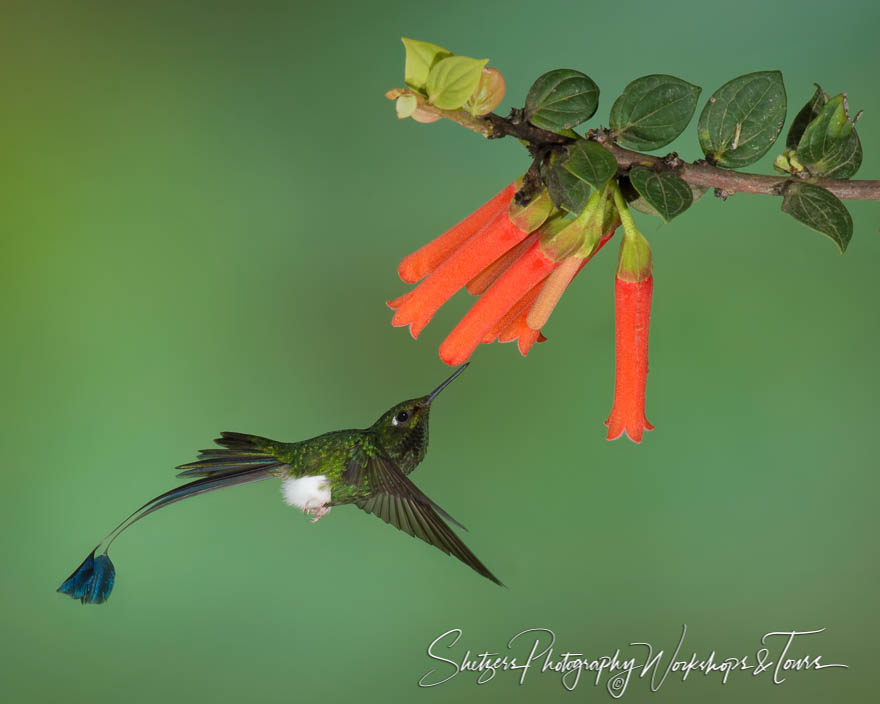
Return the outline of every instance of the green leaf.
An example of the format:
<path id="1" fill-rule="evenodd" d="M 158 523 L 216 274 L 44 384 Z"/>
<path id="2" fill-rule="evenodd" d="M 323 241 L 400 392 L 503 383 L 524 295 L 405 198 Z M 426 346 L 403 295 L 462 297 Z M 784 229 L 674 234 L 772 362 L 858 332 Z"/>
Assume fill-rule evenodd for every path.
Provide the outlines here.
<path id="1" fill-rule="evenodd" d="M 740 76 L 723 85 L 709 99 L 701 114 L 698 125 L 698 133 L 701 146 L 708 159 L 714 163 L 727 168 L 740 168 L 755 162 L 769 150 L 781 131 L 785 118 L 787 102 L 781 73 L 777 71 L 762 71 Z"/>
<path id="2" fill-rule="evenodd" d="M 441 59 L 452 56 L 452 52 L 444 48 L 431 43 L 403 37 L 402 41 L 405 47 L 406 54 L 405 65 L 405 81 L 409 87 L 424 93 L 430 69 Z"/>
<path id="3" fill-rule="evenodd" d="M 564 168 L 579 179 L 593 186 L 598 190 L 602 188 L 608 180 L 616 174 L 618 167 L 616 159 L 610 152 L 595 142 L 581 139 L 568 148 L 568 157 L 563 164 Z"/>
<path id="4" fill-rule="evenodd" d="M 631 82 L 613 105 L 610 115 L 610 123 L 616 139 L 621 144 L 629 148 L 647 151 L 660 148 L 668 144 L 681 134 L 693 116 L 701 88 L 673 76 L 657 74 L 641 77 Z"/>
<path id="5" fill-rule="evenodd" d="M 853 122 L 849 117 L 845 95 L 840 94 L 828 100 L 816 118 L 812 120 L 806 128 L 797 148 L 797 160 L 814 176 L 823 176 L 841 179 L 849 178 L 856 173 L 862 162 L 862 150 L 861 143 Z"/>
<path id="6" fill-rule="evenodd" d="M 632 186 L 628 179 L 621 179 L 620 184 L 627 199 L 627 203 L 630 208 L 647 215 L 662 217 L 660 213 L 647 202 Z M 692 194 L 692 204 L 695 203 L 703 197 L 708 190 L 707 187 L 698 186 L 688 183 L 690 189 Z"/>
<path id="7" fill-rule="evenodd" d="M 644 200 L 667 222 L 684 211 L 692 205 L 693 195 L 692 191 L 688 184 L 675 174 L 666 172 L 657 172 L 642 166 L 634 166 L 630 171 L 629 176 L 631 184 Z"/>
<path id="8" fill-rule="evenodd" d="M 481 77 L 483 67 L 488 63 L 488 59 L 476 59 L 460 56 L 451 56 L 440 60 L 431 68 L 427 81 L 428 100 L 434 105 L 442 109 L 457 109 L 464 105 L 476 89 Z"/>
<path id="9" fill-rule="evenodd" d="M 852 219 L 847 209 L 839 199 L 827 190 L 816 185 L 804 182 L 790 182 L 785 188 L 782 206 L 782 211 L 791 215 L 800 222 L 832 239 L 843 253 L 851 240 L 853 229 Z"/>
<path id="10" fill-rule="evenodd" d="M 555 206 L 576 215 L 581 213 L 586 206 L 591 190 L 588 184 L 573 175 L 564 168 L 563 161 L 564 157 L 554 154 L 551 158 L 549 163 L 542 166 L 542 178 Z"/>
<path id="11" fill-rule="evenodd" d="M 532 86 L 526 99 L 525 112 L 527 118 L 534 126 L 556 132 L 572 128 L 593 116 L 598 106 L 599 88 L 589 77 L 582 73 L 571 69 L 557 69 L 544 74 L 538 78 Z"/>
<path id="12" fill-rule="evenodd" d="M 828 100 L 828 97 L 817 83 L 816 86 L 816 92 L 798 113 L 794 119 L 789 129 L 786 139 L 786 147 L 789 149 L 797 149 L 800 140 L 808 124 L 817 117 L 822 108 Z"/>

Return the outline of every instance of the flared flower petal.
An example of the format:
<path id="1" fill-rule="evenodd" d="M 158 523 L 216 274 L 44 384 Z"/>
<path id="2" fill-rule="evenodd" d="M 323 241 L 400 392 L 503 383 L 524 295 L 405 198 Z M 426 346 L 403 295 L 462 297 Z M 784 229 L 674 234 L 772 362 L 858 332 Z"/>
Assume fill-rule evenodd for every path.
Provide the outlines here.
<path id="1" fill-rule="evenodd" d="M 499 337 L 499 342 L 507 342 L 516 341 L 518 350 L 522 356 L 527 356 L 535 342 L 542 342 L 547 340 L 539 330 L 534 330 L 529 327 L 526 322 L 526 318 L 528 311 L 523 311 L 514 321 Z"/>
<path id="2" fill-rule="evenodd" d="M 535 343 L 545 341 L 546 339 L 539 331 L 533 330 L 526 325 L 525 328 L 521 330 L 517 340 L 517 346 L 519 351 L 522 356 L 527 356 L 530 350 Z"/>

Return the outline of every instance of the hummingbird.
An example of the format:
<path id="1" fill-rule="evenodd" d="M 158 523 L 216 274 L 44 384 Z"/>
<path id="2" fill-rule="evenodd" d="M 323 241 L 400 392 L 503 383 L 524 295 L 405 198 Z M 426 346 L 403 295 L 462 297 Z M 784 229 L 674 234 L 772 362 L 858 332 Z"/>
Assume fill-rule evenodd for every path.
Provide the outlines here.
<path id="1" fill-rule="evenodd" d="M 309 515 L 313 523 L 327 515 L 333 507 L 351 504 L 453 556 L 496 584 L 503 585 L 451 530 L 446 521 L 466 530 L 460 523 L 418 489 L 408 476 L 424 459 L 427 451 L 430 408 L 437 396 L 466 369 L 465 363 L 429 394 L 397 403 L 368 428 L 334 431 L 299 442 L 278 442 L 261 436 L 224 431 L 214 442 L 221 447 L 201 450 L 196 461 L 178 466 L 179 476 L 199 478 L 157 496 L 132 513 L 106 536 L 57 590 L 87 604 L 102 604 L 108 599 L 115 583 L 115 568 L 108 555 L 109 547 L 124 530 L 154 511 L 187 498 L 215 490 L 272 478 L 280 478 L 282 496 L 285 502 Z"/>

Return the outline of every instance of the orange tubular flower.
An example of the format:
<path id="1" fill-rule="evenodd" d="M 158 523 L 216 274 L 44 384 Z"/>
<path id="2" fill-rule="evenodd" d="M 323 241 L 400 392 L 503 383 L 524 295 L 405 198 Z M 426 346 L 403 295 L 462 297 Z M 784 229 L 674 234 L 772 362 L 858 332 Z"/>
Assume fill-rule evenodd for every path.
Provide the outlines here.
<path id="1" fill-rule="evenodd" d="M 545 280 L 558 264 L 543 250 L 540 242 L 536 240 L 488 289 L 453 330 L 440 346 L 440 358 L 449 365 L 457 365 L 468 359 L 473 351 L 482 340 L 531 289 Z"/>
<path id="2" fill-rule="evenodd" d="M 590 223 L 589 213 L 583 220 L 579 218 L 555 234 L 551 228 L 509 267 L 491 286 L 442 343 L 440 349 L 441 360 L 454 366 L 468 359 L 478 344 L 495 341 L 506 342 L 517 340 L 520 353 L 525 357 L 535 343 L 547 340 L 540 332 L 567 287 L 584 266 L 602 247 L 614 233 L 616 221 L 599 238 L 590 240 L 584 230 Z M 560 244 L 567 242 L 570 247 L 573 238 L 581 238 L 580 248 L 558 260 Z"/>
<path id="3" fill-rule="evenodd" d="M 615 283 L 616 355 L 616 373 L 613 406 L 606 424 L 608 428 L 608 440 L 618 439 L 625 432 L 634 443 L 640 443 L 645 430 L 654 429 L 645 416 L 645 394 L 648 369 L 648 349 L 650 314 L 653 286 L 651 250 L 646 239 L 638 232 L 619 194 L 615 193 L 623 222 L 625 233 L 621 243 L 619 262 Z"/>
<path id="4" fill-rule="evenodd" d="M 524 207 L 514 204 L 513 197 L 521 182 L 514 182 L 470 216 L 432 242 L 402 260 L 398 270 L 404 282 L 420 282 L 413 290 L 387 303 L 394 311 L 393 326 L 408 326 L 415 339 L 439 308 L 462 287 L 479 298 L 441 344 L 438 352 L 445 363 L 455 366 L 466 362 L 480 344 L 516 341 L 521 355 L 526 356 L 535 343 L 546 340 L 541 331 L 567 288 L 593 256 L 600 251 L 621 224 L 624 228 L 615 283 L 616 367 L 613 407 L 606 422 L 609 441 L 626 434 L 633 442 L 640 443 L 645 431 L 654 429 L 645 416 L 649 328 L 653 286 L 651 249 L 646 239 L 637 229 L 615 178 L 593 193 L 582 212 L 577 217 L 554 208 L 545 190 Z"/>
<path id="5" fill-rule="evenodd" d="M 472 227 L 502 194 L 444 235 L 405 259 L 400 268 L 401 278 L 412 280 L 416 275 L 432 270 L 417 288 L 388 303 L 396 312 L 392 323 L 396 326 L 409 325 L 413 338 L 418 335 L 440 306 L 465 284 L 471 293 L 482 296 L 441 344 L 440 358 L 449 365 L 457 365 L 467 360 L 480 343 L 517 341 L 520 353 L 526 355 L 535 342 L 546 340 L 540 331 L 565 289 L 584 265 L 612 235 L 619 222 L 607 188 L 593 194 L 582 214 L 574 218 L 552 211 L 548 195 L 544 192 L 523 208 L 512 207 L 498 212 L 478 231 L 466 237 L 463 232 Z M 446 258 L 438 263 L 441 254 Z"/>
<path id="6" fill-rule="evenodd" d="M 514 181 L 486 203 L 441 236 L 404 258 L 398 267 L 398 274 L 404 282 L 415 283 L 434 270 L 464 243 L 493 219 L 497 214 L 509 207 L 515 193 L 521 185 L 518 181 Z"/>
<path id="7" fill-rule="evenodd" d="M 448 232 L 412 256 L 425 253 L 421 266 L 415 266 L 415 259 L 410 263 L 414 271 L 427 270 L 431 265 L 436 267 L 416 288 L 387 304 L 396 311 L 391 323 L 396 327 L 409 325 L 412 338 L 417 338 L 439 308 L 461 288 L 507 252 L 521 242 L 544 222 L 550 214 L 552 205 L 546 193 L 542 193 L 527 205 L 522 207 L 512 205 L 497 211 L 492 218 L 438 264 L 439 255 L 446 252 Z"/>

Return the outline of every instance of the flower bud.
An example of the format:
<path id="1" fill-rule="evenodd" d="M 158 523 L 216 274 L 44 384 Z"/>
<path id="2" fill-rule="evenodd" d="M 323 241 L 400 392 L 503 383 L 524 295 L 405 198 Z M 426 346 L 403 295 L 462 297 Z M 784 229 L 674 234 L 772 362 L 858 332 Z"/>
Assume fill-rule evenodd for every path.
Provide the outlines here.
<path id="1" fill-rule="evenodd" d="M 487 114 L 493 111 L 502 101 L 506 91 L 506 83 L 500 71 L 495 68 L 483 68 L 480 80 L 474 92 L 465 104 L 463 108 L 475 117 Z"/>

